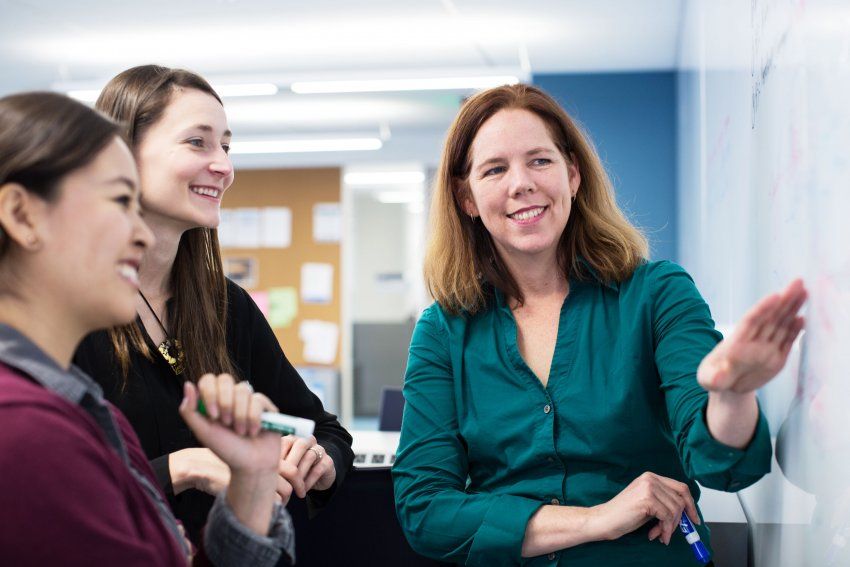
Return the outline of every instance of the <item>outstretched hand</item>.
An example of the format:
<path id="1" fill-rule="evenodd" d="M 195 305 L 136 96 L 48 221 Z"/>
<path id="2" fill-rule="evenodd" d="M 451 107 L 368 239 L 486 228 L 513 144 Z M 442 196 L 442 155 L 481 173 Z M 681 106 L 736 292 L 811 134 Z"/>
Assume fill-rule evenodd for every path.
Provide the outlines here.
<path id="1" fill-rule="evenodd" d="M 697 375 L 699 384 L 705 389 L 711 391 L 728 391 L 741 394 L 755 391 L 776 376 L 786 363 L 792 344 L 804 326 L 804 318 L 797 314 L 807 299 L 807 292 L 801 279 L 796 279 L 781 292 L 766 296 L 747 312 L 731 334 L 717 345 L 701 362 Z"/>

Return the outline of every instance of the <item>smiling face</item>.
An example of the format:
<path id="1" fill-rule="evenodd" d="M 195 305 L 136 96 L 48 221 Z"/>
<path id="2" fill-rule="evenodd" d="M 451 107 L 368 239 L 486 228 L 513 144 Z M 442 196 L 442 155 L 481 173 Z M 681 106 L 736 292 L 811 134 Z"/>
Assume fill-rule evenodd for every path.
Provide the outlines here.
<path id="1" fill-rule="evenodd" d="M 127 323 L 134 318 L 138 283 L 137 273 L 144 251 L 154 242 L 151 232 L 141 219 L 136 168 L 130 150 L 117 136 L 91 163 L 66 175 L 59 184 L 56 199 L 39 202 L 38 240 L 41 244 L 34 258 L 36 275 L 43 293 L 64 303 L 74 310 L 73 319 L 85 329 L 92 330 Z"/>
<path id="2" fill-rule="evenodd" d="M 463 202 L 464 212 L 479 218 L 493 239 L 496 249 L 505 261 L 524 261 L 533 257 L 555 262 L 558 243 L 569 219 L 572 198 L 579 189 L 580 175 L 578 168 L 560 153 L 544 121 L 534 113 L 520 109 L 502 109 L 485 121 L 476 134 L 471 147 L 471 167 L 468 180 L 469 194 Z"/>
<path id="3" fill-rule="evenodd" d="M 142 190 L 142 203 L 147 214 L 170 220 L 184 230 L 200 227 L 216 228 L 220 221 L 220 205 L 222 196 L 233 180 L 233 168 L 228 154 L 231 135 L 222 104 L 209 94 L 190 88 L 177 88 L 172 94 L 168 105 L 159 120 L 148 128 L 138 146 L 137 151 Z"/>

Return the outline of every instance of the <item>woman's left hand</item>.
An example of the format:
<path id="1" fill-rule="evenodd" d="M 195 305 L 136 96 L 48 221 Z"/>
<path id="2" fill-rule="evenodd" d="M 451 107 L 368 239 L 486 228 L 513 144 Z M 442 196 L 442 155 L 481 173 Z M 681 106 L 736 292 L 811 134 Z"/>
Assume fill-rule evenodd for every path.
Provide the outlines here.
<path id="1" fill-rule="evenodd" d="M 741 394 L 753 392 L 771 380 L 784 366 L 793 343 L 804 326 L 804 320 L 798 313 L 808 297 L 802 280 L 798 279 L 788 285 L 784 291 L 766 296 L 747 312 L 731 334 L 717 345 L 702 361 L 698 369 L 697 380 L 705 390 Z"/>
<path id="2" fill-rule="evenodd" d="M 315 437 L 303 438 L 290 435 L 281 438 L 280 466 L 279 473 L 281 477 L 290 483 L 295 494 L 300 498 L 304 498 L 310 489 L 325 490 L 332 486 L 336 477 L 334 462 L 321 445 L 317 444 Z"/>

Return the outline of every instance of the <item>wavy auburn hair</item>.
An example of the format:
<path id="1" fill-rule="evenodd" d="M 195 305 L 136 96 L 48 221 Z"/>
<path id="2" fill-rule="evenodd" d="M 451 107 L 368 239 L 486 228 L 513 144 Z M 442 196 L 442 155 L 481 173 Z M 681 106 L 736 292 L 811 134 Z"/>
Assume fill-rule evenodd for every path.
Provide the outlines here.
<path id="1" fill-rule="evenodd" d="M 170 335 L 180 341 L 184 356 L 183 377 L 195 382 L 206 372 L 220 373 L 227 372 L 237 377 L 236 369 L 229 356 L 226 345 L 227 293 L 216 229 L 195 228 L 185 232 L 181 238 L 170 276 L 171 301 L 168 307 L 168 318 L 171 330 Z M 96 108 L 123 125 L 126 138 L 135 152 L 149 128 L 161 119 L 174 93 L 184 89 L 195 89 L 210 95 L 221 103 L 221 99 L 207 81 L 198 75 L 189 71 L 152 65 L 144 65 L 131 68 L 117 75 L 105 86 L 96 103 Z M 129 351 L 130 345 L 150 359 L 155 355 L 147 345 L 141 328 L 135 323 L 110 330 L 110 336 L 125 380 L 128 376 L 130 361 Z"/>
<path id="2" fill-rule="evenodd" d="M 581 280 L 596 278 L 608 283 L 619 282 L 630 277 L 635 268 L 649 256 L 646 237 L 629 222 L 617 205 L 611 181 L 589 137 L 552 97 L 536 87 L 519 84 L 493 88 L 474 95 L 463 104 L 448 133 L 434 185 L 430 213 L 430 234 L 425 258 L 424 275 L 429 292 L 442 307 L 454 315 L 463 312 L 473 314 L 484 307 L 487 301 L 486 283 L 490 284 L 521 304 L 524 299 L 516 281 L 497 252 L 491 236 L 482 223 L 470 219 L 464 212 L 462 203 L 470 197 L 469 178 L 472 164 L 471 147 L 481 126 L 502 109 L 519 109 L 531 112 L 543 120 L 555 145 L 567 161 L 577 166 L 581 176 L 581 182 L 565 229 L 558 242 L 558 263 L 566 276 Z"/>

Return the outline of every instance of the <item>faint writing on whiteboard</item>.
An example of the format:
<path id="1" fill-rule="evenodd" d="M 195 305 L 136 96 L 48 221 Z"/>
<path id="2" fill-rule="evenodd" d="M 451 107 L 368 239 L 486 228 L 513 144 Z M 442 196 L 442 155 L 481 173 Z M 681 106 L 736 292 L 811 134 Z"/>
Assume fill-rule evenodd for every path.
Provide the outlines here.
<path id="1" fill-rule="evenodd" d="M 751 69 L 752 87 L 751 110 L 751 128 L 755 130 L 759 105 L 764 90 L 768 85 L 769 79 L 787 43 L 793 20 L 792 8 L 796 0 L 784 0 L 780 2 L 769 0 L 751 0 L 752 49 L 752 62 Z"/>

